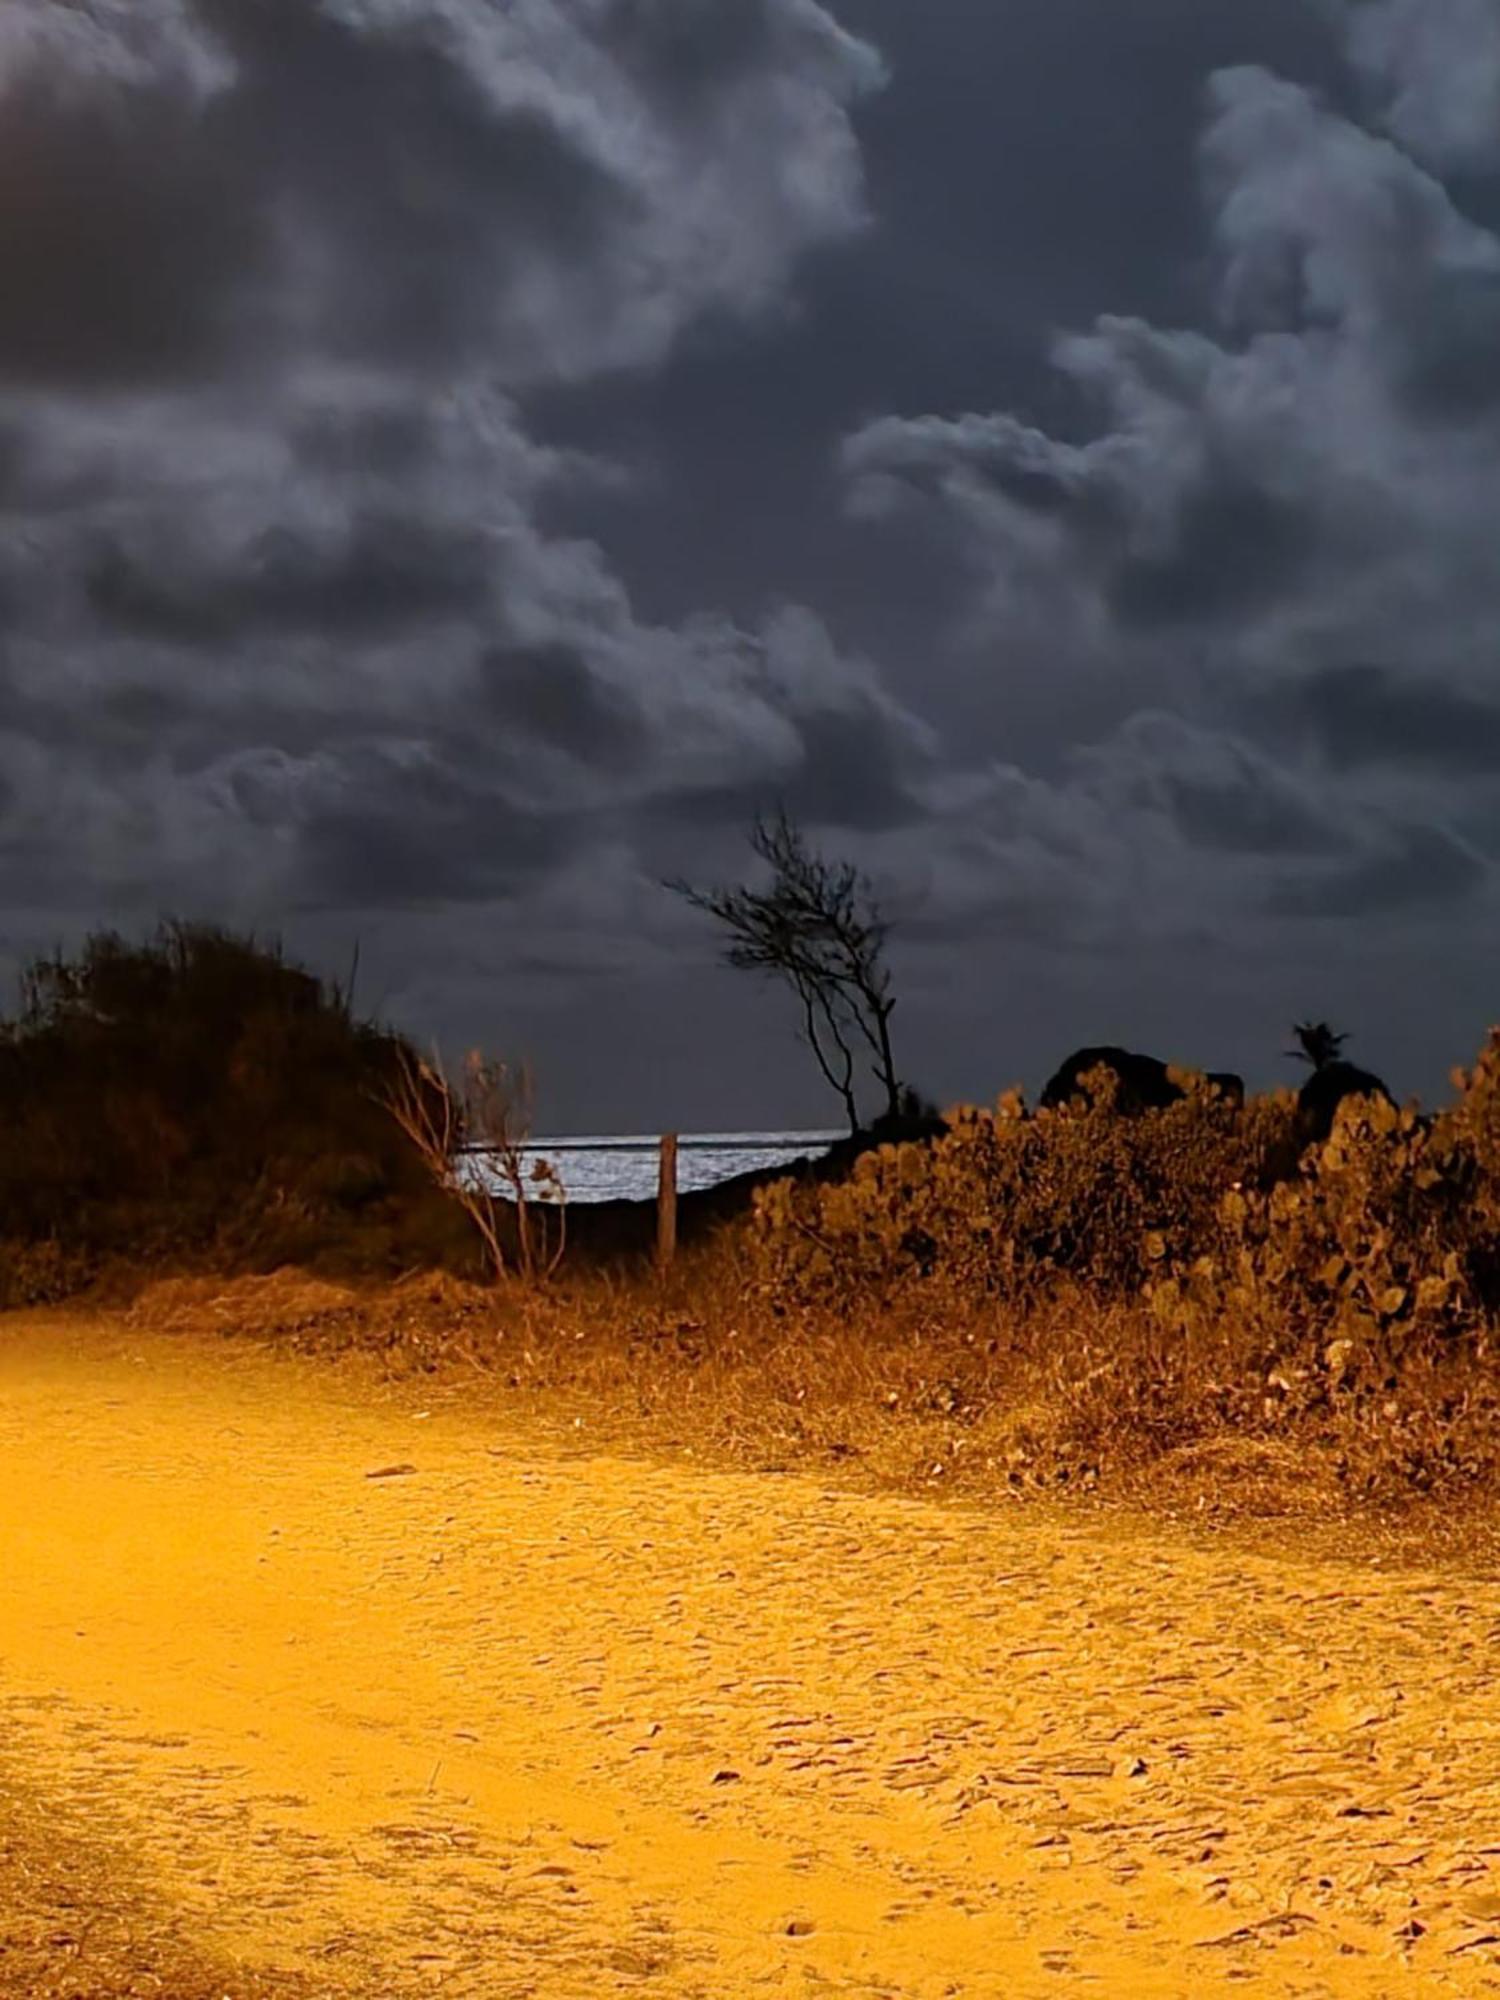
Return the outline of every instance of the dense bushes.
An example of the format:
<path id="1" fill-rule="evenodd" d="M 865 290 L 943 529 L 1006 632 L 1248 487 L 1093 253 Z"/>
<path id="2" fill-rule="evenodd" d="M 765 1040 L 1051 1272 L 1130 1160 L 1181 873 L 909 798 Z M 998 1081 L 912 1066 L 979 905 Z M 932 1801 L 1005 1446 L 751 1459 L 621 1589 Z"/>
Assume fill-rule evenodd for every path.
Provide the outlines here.
<path id="1" fill-rule="evenodd" d="M 168 923 L 143 945 L 96 933 L 76 957 L 41 959 L 23 977 L 20 1013 L 0 1027 L 0 1233 L 10 1248 L 0 1262 L 0 1286 L 15 1304 L 71 1288 L 83 1261 L 116 1255 L 147 1263 L 183 1250 L 213 1250 L 228 1264 L 349 1255 L 380 1263 L 443 1259 L 463 1239 L 461 1218 L 450 1219 L 416 1155 L 378 1099 L 393 1078 L 403 1045 L 395 1034 L 353 1018 L 347 996 L 284 960 L 279 950 L 210 927 Z"/>
<path id="2" fill-rule="evenodd" d="M 1017 1100 L 954 1115 L 944 1138 L 866 1156 L 843 1184 L 780 1181 L 758 1197 L 751 1238 L 760 1283 L 785 1308 L 833 1301 L 878 1313 L 919 1298 L 955 1320 L 993 1305 L 1020 1317 L 1068 1297 L 1151 1356 L 1151 1367 L 1218 1399 L 1218 1416 L 1239 1424 L 1338 1410 L 1341 1422 L 1433 1422 L 1426 1459 L 1463 1459 L 1462 1432 L 1494 1404 L 1495 1325 L 1500 1318 L 1500 1031 L 1495 1034 L 1451 1107 L 1431 1122 L 1376 1098 L 1342 1105 L 1327 1143 L 1298 1153 L 1295 1100 L 1287 1093 L 1250 1100 L 1240 1111 L 1198 1088 L 1172 1108 L 1123 1117 L 1106 1104 L 1027 1115 Z M 1079 1353 L 1092 1339 L 1080 1321 Z"/>
<path id="3" fill-rule="evenodd" d="M 1172 1269 L 1150 1292 L 1154 1311 L 1187 1330 L 1226 1313 L 1263 1329 L 1267 1347 L 1280 1352 L 1314 1348 L 1334 1378 L 1378 1386 L 1416 1355 L 1435 1356 L 1466 1335 L 1479 1342 L 1499 1300 L 1493 1278 L 1500 1155 L 1484 1159 L 1446 1117 L 1427 1129 L 1414 1115 L 1377 1099 L 1343 1108 L 1327 1143 L 1308 1154 L 1298 1175 L 1267 1190 L 1228 1190 L 1219 1201 L 1213 1239 L 1195 1262 Z"/>
<path id="4" fill-rule="evenodd" d="M 1237 1108 L 1199 1082 L 1178 1105 L 1133 1117 L 1115 1112 L 1109 1074 L 1099 1070 L 1093 1106 L 1027 1113 L 1014 1094 L 993 1110 L 957 1110 L 943 1137 L 866 1153 L 843 1182 L 780 1181 L 757 1196 L 755 1233 L 764 1280 L 804 1302 L 834 1293 L 886 1296 L 915 1276 L 941 1276 L 948 1286 L 1025 1305 L 1035 1303 L 1064 1277 L 1103 1300 L 1136 1295 L 1164 1270 L 1185 1265 L 1209 1250 L 1216 1236 L 1218 1201 L 1226 1188 L 1269 1186 L 1295 1165 L 1295 1101 L 1288 1092 Z"/>

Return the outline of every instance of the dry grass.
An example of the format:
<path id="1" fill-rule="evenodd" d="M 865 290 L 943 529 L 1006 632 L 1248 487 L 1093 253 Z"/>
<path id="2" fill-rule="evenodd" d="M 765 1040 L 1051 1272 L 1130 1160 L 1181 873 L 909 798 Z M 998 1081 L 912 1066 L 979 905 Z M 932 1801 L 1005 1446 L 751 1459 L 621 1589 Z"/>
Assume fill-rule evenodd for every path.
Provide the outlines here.
<path id="1" fill-rule="evenodd" d="M 393 1282 L 334 1283 L 291 1266 L 267 1274 L 229 1277 L 182 1275 L 140 1282 L 122 1316 L 128 1325 L 143 1331 L 167 1335 L 207 1331 L 229 1338 L 271 1338 L 301 1351 L 330 1355 L 353 1349 L 403 1355 L 417 1368 L 434 1369 L 442 1360 L 483 1362 L 482 1356 L 470 1352 L 466 1333 L 478 1323 L 492 1329 L 497 1311 L 497 1294 L 438 1270 L 410 1274 Z"/>
<path id="2" fill-rule="evenodd" d="M 1478 1500 L 1500 1492 L 1500 1434 L 1484 1397 L 1457 1406 L 1449 1385 L 1417 1376 L 1373 1418 L 1364 1404 L 1292 1402 L 1266 1383 L 1253 1347 L 1225 1326 L 1216 1339 L 1183 1340 L 1142 1308 L 1106 1307 L 1082 1294 L 1060 1296 L 1025 1313 L 946 1298 L 940 1287 L 866 1314 L 784 1308 L 755 1290 L 737 1238 L 731 1232 L 687 1254 L 670 1280 L 584 1275 L 552 1286 L 479 1288 L 441 1273 L 415 1274 L 395 1284 L 335 1285 L 291 1269 L 252 1279 L 175 1278 L 146 1285 L 125 1314 L 132 1327 L 167 1334 L 207 1328 L 327 1356 L 363 1357 L 387 1375 L 445 1375 L 476 1400 L 516 1401 L 590 1441 L 691 1452 L 706 1460 L 756 1467 L 845 1466 L 885 1489 L 1002 1502 L 1068 1494 L 1229 1519 L 1404 1512 L 1463 1488 Z"/>

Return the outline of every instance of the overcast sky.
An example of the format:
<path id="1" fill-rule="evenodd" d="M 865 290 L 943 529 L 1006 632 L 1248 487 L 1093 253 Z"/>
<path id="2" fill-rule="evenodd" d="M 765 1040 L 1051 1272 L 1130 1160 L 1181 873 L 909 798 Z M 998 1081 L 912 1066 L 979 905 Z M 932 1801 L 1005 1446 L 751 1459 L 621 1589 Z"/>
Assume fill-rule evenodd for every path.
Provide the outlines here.
<path id="1" fill-rule="evenodd" d="M 580 1131 L 836 1123 L 784 996 L 716 966 L 714 935 L 658 881 L 734 877 L 751 814 L 784 799 L 823 846 L 868 868 L 896 921 L 898 1057 L 913 1081 L 944 1102 L 1037 1085 L 1074 1044 L 1109 1041 L 1275 1083 L 1293 1018 L 1329 1016 L 1398 1093 L 1438 1100 L 1500 1011 L 1500 0 L 993 0 L 5 0 L 0 9 L 0 971 L 106 921 L 137 933 L 168 912 L 274 931 L 320 971 L 345 973 L 358 940 L 361 1001 L 423 1037 L 534 1060 L 543 1128 Z"/>

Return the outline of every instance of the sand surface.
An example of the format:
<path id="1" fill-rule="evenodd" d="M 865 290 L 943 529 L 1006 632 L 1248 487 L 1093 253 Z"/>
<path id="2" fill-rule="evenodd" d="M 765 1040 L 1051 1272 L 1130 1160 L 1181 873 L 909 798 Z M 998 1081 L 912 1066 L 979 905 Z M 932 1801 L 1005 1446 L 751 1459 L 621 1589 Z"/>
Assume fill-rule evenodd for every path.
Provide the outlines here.
<path id="1" fill-rule="evenodd" d="M 194 1948 L 305 1995 L 595 1996 L 882 1995 L 1288 1995 L 1500 1992 L 1500 1586 L 1482 1574 L 1424 1574 L 1191 1546 L 1023 1511 L 992 1517 L 820 1483 L 589 1454 L 421 1385 L 377 1390 L 312 1361 L 86 1322 L 0 1320 L 0 1816 L 64 1830 Z M 0 1843 L 0 1996 L 36 1961 L 35 1863 Z M 84 1909 L 52 1946 L 91 1996 L 103 1977 Z"/>

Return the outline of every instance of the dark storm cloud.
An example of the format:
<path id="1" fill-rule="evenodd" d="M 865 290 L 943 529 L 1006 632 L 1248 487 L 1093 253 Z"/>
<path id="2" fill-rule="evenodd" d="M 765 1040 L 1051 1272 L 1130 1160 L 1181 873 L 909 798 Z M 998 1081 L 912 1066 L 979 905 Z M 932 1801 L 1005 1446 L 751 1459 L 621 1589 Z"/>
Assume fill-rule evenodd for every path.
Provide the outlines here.
<path id="1" fill-rule="evenodd" d="M 775 305 L 798 252 L 863 220 L 860 161 L 844 107 L 881 79 L 877 59 L 810 0 L 738 0 L 724 10 L 739 30 L 705 29 L 682 3 L 582 12 L 532 1 L 502 10 L 430 0 L 198 0 L 197 6 L 146 5 L 141 25 L 126 8 L 100 7 L 74 34 L 55 26 L 51 0 L 22 0 L 1 41 L 0 243 L 31 281 L 8 289 L 0 329 L 0 366 L 29 364 L 54 377 L 171 377 L 232 331 L 241 350 L 322 351 L 408 365 L 476 359 L 512 383 L 658 360 L 693 314 L 712 306 L 751 311 Z M 690 90 L 683 55 L 702 44 L 703 88 Z"/>
<path id="2" fill-rule="evenodd" d="M 1438 312 L 1426 307 L 1410 312 L 1403 328 L 1403 351 L 1396 374 L 1397 391 L 1418 418 L 1453 423 L 1469 422 L 1500 406 L 1500 268 L 1476 268 L 1454 274 Z"/>
<path id="3" fill-rule="evenodd" d="M 133 91 L 124 105 L 116 93 L 77 95 L 25 70 L 0 95 L 0 269 L 20 276 L 0 286 L 0 379 L 109 385 L 178 380 L 218 365 L 243 335 L 269 255 L 268 231 L 247 176 L 230 155 L 206 140 L 199 112 L 162 87 Z"/>
<path id="4" fill-rule="evenodd" d="M 496 902 L 514 898 L 539 873 L 564 860 L 576 844 L 576 830 L 560 820 L 517 809 L 462 769 L 462 761 L 430 754 L 406 756 L 377 752 L 348 760 L 336 783 L 320 788 L 301 811 L 298 826 L 297 907 L 355 908 L 367 899 L 369 880 L 378 880 L 387 903 L 399 907 Z"/>
<path id="5" fill-rule="evenodd" d="M 315 259 L 314 291 L 301 293 L 291 312 L 313 307 L 311 335 L 336 353 L 384 357 L 407 366 L 472 359 L 491 347 L 518 372 L 541 369 L 548 326 L 536 321 L 526 282 L 533 273 L 555 286 L 572 263 L 585 283 L 599 283 L 602 246 L 614 235 L 628 241 L 641 221 L 629 186 L 537 99 L 500 107 L 489 101 L 463 53 L 439 39 L 437 10 L 338 11 L 309 7 L 304 0 L 219 0 L 213 10 L 241 75 L 221 114 L 229 146 L 256 161 L 256 180 L 284 214 L 289 253 Z"/>
<path id="6" fill-rule="evenodd" d="M 1352 564 L 1366 573 L 1385 547 L 1410 546 L 1408 517 L 1462 508 L 1457 478 L 1476 469 L 1464 445 L 1420 435 L 1413 441 L 1438 472 L 1452 458 L 1453 492 L 1410 491 L 1401 480 L 1403 390 L 1426 401 L 1481 403 L 1483 343 L 1472 331 L 1500 275 L 1500 242 L 1459 216 L 1439 186 L 1401 156 L 1318 107 L 1303 91 L 1261 72 L 1230 71 L 1215 78 L 1203 153 L 1219 261 L 1218 308 L 1239 337 L 1231 343 L 1107 314 L 1090 333 L 1061 335 L 1052 345 L 1055 364 L 1112 426 L 1081 446 L 1001 416 L 879 420 L 849 439 L 842 456 L 858 505 L 873 513 L 924 491 L 952 506 L 977 555 L 1005 575 L 1021 564 L 1034 582 L 1048 571 L 1090 588 L 1118 624 L 1195 622 L 1211 629 L 1253 608 L 1324 594 Z"/>
<path id="7" fill-rule="evenodd" d="M 584 9 L 531 0 L 500 11 L 471 0 L 158 0 L 64 16 L 44 0 L 22 0 L 0 27 L 0 255 L 35 278 L 0 295 L 0 391 L 6 439 L 0 521 L 9 850 L 59 889 L 71 870 L 122 896 L 153 880 L 161 900 L 221 875 L 269 897 L 382 901 L 503 899 L 595 838 L 595 815 L 792 779 L 808 764 L 834 769 L 829 716 L 862 733 L 877 790 L 924 741 L 868 663 L 844 658 L 811 613 L 644 622 L 599 547 L 541 526 L 547 497 L 620 485 L 617 468 L 535 443 L 510 389 L 660 365 L 701 313 L 774 314 L 805 251 L 859 232 L 866 218 L 850 105 L 882 80 L 878 58 L 811 0 L 738 0 L 709 12 L 677 0 Z"/>
<path id="8" fill-rule="evenodd" d="M 1299 713 L 1328 763 L 1339 770 L 1386 766 L 1474 776 L 1500 776 L 1500 702 L 1484 700 L 1425 681 L 1415 673 L 1398 674 L 1373 665 L 1347 665 L 1317 674 L 1298 686 L 1294 697 Z"/>
<path id="9" fill-rule="evenodd" d="M 1148 628 L 1201 620 L 1256 606 L 1281 593 L 1294 581 L 1308 554 L 1308 524 L 1293 505 L 1231 473 L 1218 478 L 1210 465 L 1195 486 L 1183 490 L 1169 548 L 1163 552 L 1125 555 L 1107 582 L 1106 597 L 1111 610 L 1122 625 Z"/>
<path id="10" fill-rule="evenodd" d="M 1051 1004 L 1006 981 L 1014 941 L 1031 969 L 1082 964 L 1080 1009 L 1107 1007 L 1135 974 L 1169 997 L 1216 951 L 1242 954 L 1252 997 L 1280 956 L 1305 976 L 1327 915 L 1396 950 L 1425 912 L 1477 908 L 1500 831 L 1492 635 L 1500 626 L 1500 168 L 1493 0 L 1267 0 L 1253 8 L 1038 0 L 989 11 L 884 0 L 88 0 L 11 0 L 0 12 L 0 888 L 10 912 L 307 914 L 316 941 L 342 911 L 384 917 L 431 973 L 400 988 L 447 1010 L 525 960 L 537 1009 L 606 1065 L 609 1034 L 654 1033 L 644 982 L 712 951 L 656 878 L 739 869 L 748 815 L 782 800 L 875 873 L 915 951 L 915 990 L 952 1009 L 954 950 L 1013 1028 L 1060 1033 Z M 586 975 L 604 1027 L 570 1018 L 567 981 Z M 663 1063 L 697 1046 L 678 1026 Z"/>
<path id="11" fill-rule="evenodd" d="M 485 654 L 479 667 L 489 726 L 514 731 L 559 748 L 584 765 L 623 772 L 638 767 L 649 755 L 652 741 L 645 716 L 624 688 L 609 686 L 591 672 L 585 658 L 560 644 L 492 649 Z"/>
<path id="12" fill-rule="evenodd" d="M 1200 224 L 1191 170 L 1203 79 L 1215 66 L 1252 56 L 1320 77 L 1336 71 L 1334 39 L 1304 0 L 1258 0 L 1254 8 L 1205 7 L 1193 0 L 1143 0 L 1124 8 L 1089 0 L 1029 0 L 1007 7 L 914 6 L 907 0 L 840 0 L 838 16 L 880 46 L 893 81 L 857 112 L 875 228 L 801 270 L 796 318 L 770 327 L 705 323 L 650 383 L 605 379 L 546 399 L 546 422 L 578 440 L 648 460 L 655 477 L 630 509 L 594 503 L 574 517 L 604 539 L 640 597 L 665 617 L 706 598 L 748 618 L 768 595 L 814 602 L 848 640 L 880 658 L 898 691 L 956 737 L 1005 754 L 1049 755 L 1056 741 L 1055 697 L 1044 688 L 1011 689 L 1003 713 L 961 665 L 938 658 L 937 638 L 960 580 L 947 524 L 874 534 L 840 518 L 829 452 L 840 434 L 881 410 L 988 408 L 999 399 L 1034 423 L 1069 420 L 1044 352 L 1048 328 L 1088 322 L 1101 309 L 1155 315 L 1195 310 Z M 1087 703 L 1087 727 L 1107 726 L 1110 704 Z M 1073 716 L 1083 691 L 1071 688 L 1063 710 Z"/>
<path id="13" fill-rule="evenodd" d="M 1173 714 L 1141 711 L 1104 742 L 1074 754 L 1074 767 L 1123 823 L 1132 812 L 1160 814 L 1191 848 L 1242 856 L 1326 855 L 1347 851 L 1355 837 L 1336 800 L 1323 795 L 1315 777 L 1296 775 L 1251 743 L 1226 731 L 1198 727 Z"/>
<path id="14" fill-rule="evenodd" d="M 692 116 L 716 95 L 733 91 L 745 76 L 789 61 L 798 68 L 839 61 L 849 42 L 827 14 L 811 7 L 770 10 L 754 0 L 724 0 L 716 7 L 683 8 L 677 0 L 613 0 L 600 13 L 597 31 L 601 47 L 630 74 L 655 91 L 664 90 Z"/>
<path id="15" fill-rule="evenodd" d="M 281 525 L 267 527 L 224 572 L 190 561 L 178 565 L 171 550 L 160 546 L 136 553 L 105 536 L 87 557 L 83 585 L 87 602 L 104 624 L 135 637 L 181 643 L 228 643 L 264 632 L 283 634 L 306 630 L 353 640 L 453 616 L 480 615 L 492 580 L 490 552 L 483 534 L 398 513 L 369 511 L 356 515 L 332 538 Z"/>
<path id="16" fill-rule="evenodd" d="M 870 833 L 917 824 L 928 816 L 915 781 L 928 765 L 923 736 L 892 729 L 890 718 L 875 707 L 805 713 L 798 717 L 795 756 L 772 776 L 728 778 L 712 785 L 685 791 L 665 802 L 662 821 L 693 827 L 732 827 L 738 836 L 759 817 L 782 807 L 806 826 Z"/>
<path id="17" fill-rule="evenodd" d="M 1425 911 L 1463 904 L 1485 884 L 1492 872 L 1488 863 L 1460 839 L 1436 827 L 1403 828 L 1379 849 L 1349 865 L 1320 874 L 1279 881 L 1268 890 L 1264 906 L 1271 914 L 1309 918 L 1350 918 L 1387 916 L 1415 908 Z"/>
<path id="18" fill-rule="evenodd" d="M 1434 908 L 1479 890 L 1490 874 L 1485 856 L 1450 831 L 1442 777 L 1492 774 L 1493 714 L 1479 690 L 1492 677 L 1500 572 L 1488 524 L 1500 506 L 1499 346 L 1489 335 L 1500 270 L 1500 239 L 1462 211 L 1429 170 L 1292 81 L 1243 65 L 1211 77 L 1198 159 L 1211 248 L 1212 333 L 1112 314 L 1052 340 L 1052 361 L 1094 420 L 1093 436 L 1051 434 L 1008 413 L 877 419 L 846 439 L 840 455 L 856 517 L 895 521 L 936 510 L 952 524 L 977 587 L 962 612 L 998 661 L 1043 659 L 1046 633 L 1069 674 L 1140 680 L 1150 649 L 1198 721 L 1174 726 L 1140 713 L 1055 777 L 1010 793 L 1005 816 L 1053 828 L 1045 843 L 999 828 L 993 866 L 1021 878 L 1063 866 L 1059 894 L 1099 916 L 1096 830 L 1103 800 L 1115 838 L 1133 855 L 1143 931 L 1194 908 L 1227 937 L 1261 912 L 1369 915 L 1418 909 L 1427 879 Z M 1327 660 L 1392 653 L 1424 666 L 1413 686 L 1328 671 Z M 1307 768 L 1278 719 L 1291 712 L 1321 763 Z M 1386 805 L 1366 781 L 1380 766 L 1400 782 Z M 1076 829 L 1081 845 L 1071 872 L 1057 827 Z M 1478 793 L 1464 810 L 1476 825 L 1489 819 Z"/>

